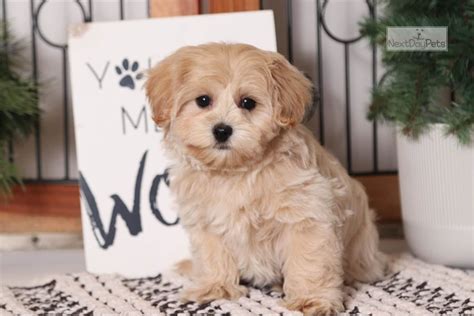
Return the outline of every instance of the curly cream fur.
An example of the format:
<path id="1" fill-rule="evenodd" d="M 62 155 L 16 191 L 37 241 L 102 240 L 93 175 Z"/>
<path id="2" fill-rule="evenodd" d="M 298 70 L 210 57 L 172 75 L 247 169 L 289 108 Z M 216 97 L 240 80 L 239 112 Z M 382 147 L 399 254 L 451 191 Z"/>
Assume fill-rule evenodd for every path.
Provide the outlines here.
<path id="1" fill-rule="evenodd" d="M 384 257 L 378 250 L 378 236 L 363 187 L 349 176 L 337 160 L 320 146 L 309 131 L 300 123 L 306 106 L 311 103 L 311 83 L 279 54 L 259 50 L 249 45 L 233 44 L 207 44 L 202 46 L 185 47 L 168 57 L 151 70 L 146 88 L 156 123 L 163 128 L 165 145 L 177 163 L 171 169 L 171 188 L 178 202 L 181 221 L 189 234 L 192 247 L 192 262 L 182 262 L 177 266 L 180 271 L 190 275 L 195 281 L 195 287 L 186 290 L 183 298 L 202 302 L 222 298 L 238 298 L 245 293 L 245 288 L 239 285 L 241 279 L 258 286 L 270 285 L 282 286 L 287 306 L 310 315 L 332 314 L 343 309 L 342 282 L 357 280 L 369 282 L 382 278 L 385 267 Z M 216 149 L 211 129 L 214 125 L 223 121 L 234 128 L 227 150 Z M 250 112 L 236 106 L 242 97 L 251 97 L 257 101 L 257 107 Z M 193 99 L 204 94 L 211 96 L 213 103 L 207 108 L 199 108 Z"/>

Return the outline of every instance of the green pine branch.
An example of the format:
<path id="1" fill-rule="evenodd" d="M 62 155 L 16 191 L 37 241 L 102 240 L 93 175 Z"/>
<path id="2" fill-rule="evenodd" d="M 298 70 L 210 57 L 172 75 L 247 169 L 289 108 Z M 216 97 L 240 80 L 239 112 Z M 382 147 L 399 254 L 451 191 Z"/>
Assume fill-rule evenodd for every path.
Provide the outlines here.
<path id="1" fill-rule="evenodd" d="M 23 138 L 31 133 L 39 118 L 40 111 L 38 107 L 38 96 L 37 87 L 31 80 L 21 78 L 18 74 L 19 67 L 25 63 L 20 59 L 18 54 L 21 49 L 19 43 L 14 41 L 8 30 L 1 29 L 0 32 L 0 196 L 6 197 L 11 194 L 11 186 L 21 182 L 17 170 L 14 165 L 9 159 L 7 150 L 9 142 L 17 138 Z M 0 25 L 4 25 L 1 20 Z"/>
<path id="2" fill-rule="evenodd" d="M 474 132 L 474 0 L 381 0 L 385 12 L 377 20 L 367 19 L 361 23 L 361 33 L 368 38 L 371 43 L 380 46 L 382 54 L 382 61 L 388 72 L 385 80 L 374 89 L 368 115 L 368 119 L 394 122 L 408 136 L 417 137 L 428 129 L 432 123 L 446 123 L 446 133 L 455 135 L 461 143 L 471 143 Z M 386 51 L 386 31 L 388 26 L 448 26 L 448 52 L 425 52 L 421 51 L 403 52 Z M 447 104 L 440 102 L 437 97 L 440 90 L 450 88 L 453 99 Z"/>

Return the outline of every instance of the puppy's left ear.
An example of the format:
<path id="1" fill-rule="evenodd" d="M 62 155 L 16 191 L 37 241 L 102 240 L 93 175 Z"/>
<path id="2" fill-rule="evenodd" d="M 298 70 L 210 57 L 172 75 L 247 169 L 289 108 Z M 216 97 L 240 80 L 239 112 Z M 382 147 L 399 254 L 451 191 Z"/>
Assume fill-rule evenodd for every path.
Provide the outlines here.
<path id="1" fill-rule="evenodd" d="M 273 90 L 274 117 L 277 123 L 283 127 L 293 127 L 302 121 L 307 107 L 311 105 L 312 99 L 312 93 L 313 89 L 311 81 L 306 78 L 297 68 L 292 65 L 281 55 L 277 53 L 269 53 L 270 56 L 268 65 L 271 73 L 274 91 Z"/>
<path id="2" fill-rule="evenodd" d="M 153 119 L 158 126 L 166 130 L 169 126 L 171 117 L 171 113 L 175 102 L 174 98 L 178 85 L 180 71 L 178 68 L 179 63 L 177 59 L 180 59 L 179 55 L 176 53 L 167 57 L 156 65 L 156 66 L 149 70 L 147 81 L 145 85 L 146 94 L 150 104 L 153 115 Z"/>

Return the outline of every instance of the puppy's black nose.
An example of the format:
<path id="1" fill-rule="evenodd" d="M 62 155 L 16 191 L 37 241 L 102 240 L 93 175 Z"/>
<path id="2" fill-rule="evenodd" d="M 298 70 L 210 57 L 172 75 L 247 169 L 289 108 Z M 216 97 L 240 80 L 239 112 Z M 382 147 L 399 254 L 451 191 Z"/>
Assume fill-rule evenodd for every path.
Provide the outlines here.
<path id="1" fill-rule="evenodd" d="M 216 140 L 221 143 L 224 142 L 226 142 L 232 134 L 233 130 L 232 127 L 223 123 L 218 123 L 220 124 L 216 124 L 213 128 L 213 134 Z"/>

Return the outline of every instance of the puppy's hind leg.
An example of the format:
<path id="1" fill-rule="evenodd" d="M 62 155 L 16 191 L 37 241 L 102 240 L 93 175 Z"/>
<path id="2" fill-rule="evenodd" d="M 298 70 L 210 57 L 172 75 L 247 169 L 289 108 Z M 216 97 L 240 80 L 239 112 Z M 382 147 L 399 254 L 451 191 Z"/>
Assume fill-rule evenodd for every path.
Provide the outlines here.
<path id="1" fill-rule="evenodd" d="M 345 255 L 345 277 L 346 281 L 351 282 L 356 280 L 361 282 L 370 283 L 382 279 L 387 271 L 387 260 L 386 255 L 379 250 L 379 238 L 377 230 L 373 220 L 374 216 L 373 210 L 367 208 L 359 228 L 352 238 L 346 248 Z"/>

